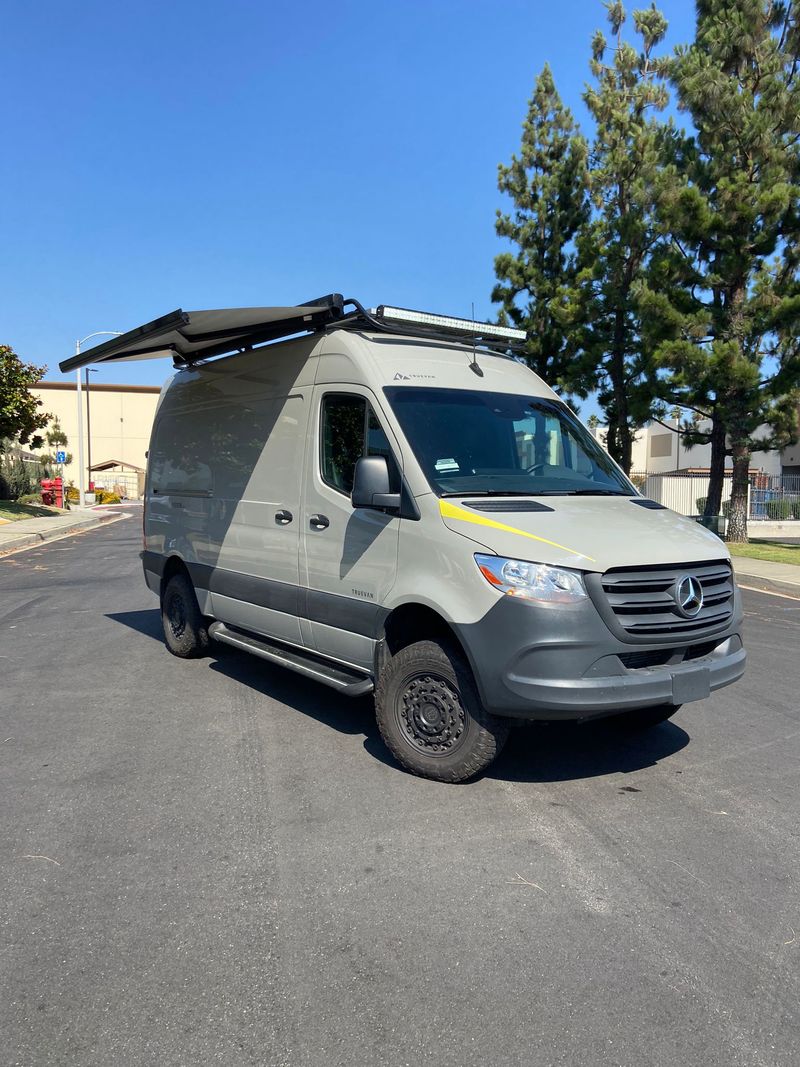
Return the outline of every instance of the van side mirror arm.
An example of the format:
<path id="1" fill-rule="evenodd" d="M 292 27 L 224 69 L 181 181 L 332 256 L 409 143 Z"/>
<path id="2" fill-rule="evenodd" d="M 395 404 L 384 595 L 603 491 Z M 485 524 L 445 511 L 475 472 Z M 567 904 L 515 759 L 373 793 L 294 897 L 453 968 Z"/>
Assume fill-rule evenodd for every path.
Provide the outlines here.
<path id="1" fill-rule="evenodd" d="M 402 517 L 416 519 L 421 517 L 404 479 L 401 492 L 392 494 L 391 489 L 388 463 L 385 455 L 360 457 L 355 466 L 351 502 L 353 507 L 397 512 Z"/>

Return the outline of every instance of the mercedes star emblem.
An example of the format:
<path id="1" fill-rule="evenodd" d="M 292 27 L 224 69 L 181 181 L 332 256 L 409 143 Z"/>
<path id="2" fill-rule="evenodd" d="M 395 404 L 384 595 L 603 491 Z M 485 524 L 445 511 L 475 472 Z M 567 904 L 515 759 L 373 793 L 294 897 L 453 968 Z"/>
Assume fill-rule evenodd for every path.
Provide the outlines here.
<path id="1" fill-rule="evenodd" d="M 693 576 L 689 575 L 681 578 L 676 585 L 674 596 L 680 612 L 685 618 L 693 618 L 701 611 L 704 601 L 703 590 L 700 582 Z"/>

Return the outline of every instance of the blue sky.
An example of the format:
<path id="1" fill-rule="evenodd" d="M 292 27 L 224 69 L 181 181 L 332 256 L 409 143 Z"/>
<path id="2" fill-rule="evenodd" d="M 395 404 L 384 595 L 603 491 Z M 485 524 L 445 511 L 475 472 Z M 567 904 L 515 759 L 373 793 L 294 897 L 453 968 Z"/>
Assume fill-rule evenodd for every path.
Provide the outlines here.
<path id="1" fill-rule="evenodd" d="M 49 365 L 48 379 L 60 379 L 57 363 L 73 352 L 75 339 L 97 330 L 126 330 L 174 309 L 296 303 L 335 290 L 369 304 L 384 302 L 460 315 L 492 316 L 493 258 L 503 246 L 494 233 L 495 209 L 506 206 L 496 187 L 497 164 L 516 152 L 533 79 L 548 60 L 562 96 L 585 124 L 581 94 L 587 78 L 590 34 L 606 20 L 600 0 L 368 3 L 362 2 L 279 4 L 245 0 L 108 3 L 5 0 L 3 24 L 3 167 L 0 173 L 0 343 L 11 344 L 25 360 Z M 94 381 L 160 384 L 171 370 L 166 360 L 101 368 Z M 670 21 L 669 45 L 692 39 L 693 0 L 664 0 L 660 7 Z"/>

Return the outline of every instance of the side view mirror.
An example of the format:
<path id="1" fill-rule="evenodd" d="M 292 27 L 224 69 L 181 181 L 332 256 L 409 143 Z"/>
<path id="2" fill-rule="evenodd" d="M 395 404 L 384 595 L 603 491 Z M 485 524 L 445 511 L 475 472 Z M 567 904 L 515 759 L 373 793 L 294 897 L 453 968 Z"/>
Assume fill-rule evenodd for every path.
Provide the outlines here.
<path id="1" fill-rule="evenodd" d="M 399 509 L 401 504 L 401 493 L 392 493 L 391 490 L 388 464 L 385 456 L 370 456 L 360 458 L 355 464 L 351 501 L 354 508 L 390 509 Z"/>

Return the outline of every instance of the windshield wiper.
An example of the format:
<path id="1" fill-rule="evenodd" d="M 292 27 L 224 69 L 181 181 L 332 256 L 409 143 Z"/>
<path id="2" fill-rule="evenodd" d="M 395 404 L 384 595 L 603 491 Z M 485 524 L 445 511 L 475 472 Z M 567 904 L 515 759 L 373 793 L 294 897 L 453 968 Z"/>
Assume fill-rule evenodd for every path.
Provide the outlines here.
<path id="1" fill-rule="evenodd" d="M 633 494 L 627 492 L 607 489 L 601 489 L 579 489 L 566 491 L 565 495 L 598 495 L 627 497 L 630 498 Z"/>
<path id="2" fill-rule="evenodd" d="M 442 497 L 463 497 L 486 496 L 509 497 L 529 497 L 539 495 L 533 492 L 505 491 L 500 490 L 496 491 L 482 490 L 466 490 L 458 492 L 446 492 L 439 495 Z"/>

